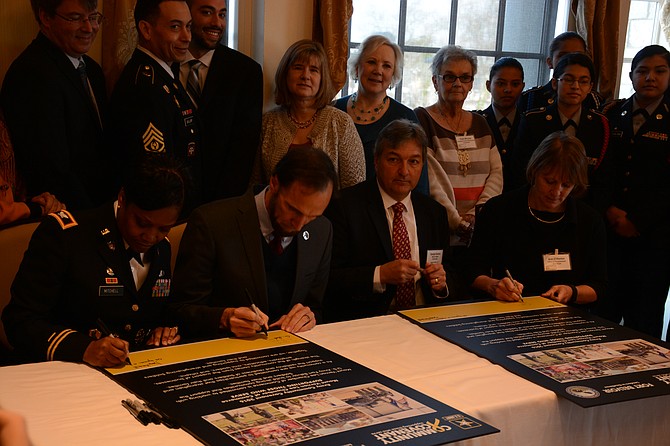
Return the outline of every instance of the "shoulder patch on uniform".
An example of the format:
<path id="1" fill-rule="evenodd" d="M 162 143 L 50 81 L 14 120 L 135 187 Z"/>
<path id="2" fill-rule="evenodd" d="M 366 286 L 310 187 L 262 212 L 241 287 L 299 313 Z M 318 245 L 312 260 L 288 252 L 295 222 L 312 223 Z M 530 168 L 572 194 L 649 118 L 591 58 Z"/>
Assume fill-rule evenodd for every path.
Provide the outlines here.
<path id="1" fill-rule="evenodd" d="M 138 67 L 138 70 L 136 74 L 135 83 L 138 84 L 141 82 L 150 82 L 150 84 L 154 84 L 155 75 L 153 67 L 145 64 Z"/>
<path id="2" fill-rule="evenodd" d="M 77 226 L 78 224 L 74 217 L 69 211 L 65 210 L 61 210 L 61 211 L 49 214 L 49 216 L 54 217 L 60 225 L 63 230 L 73 227 Z"/>
<path id="3" fill-rule="evenodd" d="M 165 146 L 164 137 L 163 133 L 150 122 L 148 128 L 144 133 L 142 137 L 143 141 L 143 146 L 145 151 L 155 153 L 161 153 L 165 152 Z"/>

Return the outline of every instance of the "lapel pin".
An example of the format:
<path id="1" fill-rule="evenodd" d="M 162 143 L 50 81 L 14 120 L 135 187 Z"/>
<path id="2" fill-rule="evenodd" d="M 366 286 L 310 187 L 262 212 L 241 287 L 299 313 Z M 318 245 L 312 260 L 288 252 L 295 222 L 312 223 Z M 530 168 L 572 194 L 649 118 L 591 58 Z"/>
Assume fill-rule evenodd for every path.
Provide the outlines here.
<path id="1" fill-rule="evenodd" d="M 622 111 L 621 116 L 625 116 L 627 114 L 627 110 L 623 110 L 625 111 Z"/>
<path id="2" fill-rule="evenodd" d="M 108 248 L 112 251 L 115 251 L 116 247 L 114 242 L 110 241 L 108 242 L 107 243 Z"/>
<path id="3" fill-rule="evenodd" d="M 103 228 L 105 229 L 101 230 L 101 235 L 104 236 L 109 234 L 110 232 L 111 231 L 107 228 Z"/>
<path id="4" fill-rule="evenodd" d="M 310 236 L 309 232 L 305 230 L 306 231 L 303 231 L 302 235 L 304 240 L 307 241 L 310 237 Z"/>
<path id="5" fill-rule="evenodd" d="M 114 272 L 112 268 L 110 267 L 109 266 L 106 270 L 106 273 L 110 276 L 114 276 Z"/>

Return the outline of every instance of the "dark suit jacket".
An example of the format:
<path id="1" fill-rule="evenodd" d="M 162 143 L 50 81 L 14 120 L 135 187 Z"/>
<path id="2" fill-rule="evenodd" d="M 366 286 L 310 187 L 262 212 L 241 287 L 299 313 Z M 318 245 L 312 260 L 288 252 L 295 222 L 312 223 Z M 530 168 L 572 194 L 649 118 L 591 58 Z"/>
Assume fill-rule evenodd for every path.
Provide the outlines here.
<path id="1" fill-rule="evenodd" d="M 86 348 L 91 341 L 88 331 L 97 328 L 96 319 L 102 318 L 110 330 L 131 343 L 131 350 L 144 346 L 135 344 L 136 336 L 163 324 L 162 310 L 169 296 L 164 293 L 158 293 L 153 286 L 169 287 L 171 251 L 169 242 L 164 240 L 157 244 L 148 274 L 140 290 L 136 289 L 123 241 L 117 227 L 112 203 L 107 203 L 101 207 L 71 217 L 67 212 L 59 213 L 59 219 L 52 214 L 36 229 L 11 288 L 11 299 L 2 316 L 8 338 L 20 356 L 32 361 L 58 360 L 81 361 Z"/>
<path id="2" fill-rule="evenodd" d="M 197 112 L 201 123 L 204 193 L 204 202 L 243 195 L 248 187 L 255 156 L 260 142 L 263 95 L 262 71 L 260 65 L 246 55 L 219 44 L 214 53 L 205 82 Z"/>
<path id="3" fill-rule="evenodd" d="M 261 231 L 253 193 L 249 190 L 245 195 L 206 204 L 195 210 L 190 217 L 182 238 L 175 268 L 175 302 L 173 309 L 184 326 L 186 337 L 208 337 L 229 336 L 230 333 L 219 329 L 220 318 L 224 308 L 250 306 L 248 291 L 261 311 L 269 315 L 268 295 L 265 274 Z M 297 243 L 297 263 L 295 269 L 295 286 L 288 311 L 298 302 L 310 307 L 320 322 L 322 301 L 329 275 L 332 238 L 332 226 L 325 217 L 319 217 L 305 226 L 302 232 L 294 237 L 293 243 Z"/>
<path id="4" fill-rule="evenodd" d="M 503 165 L 503 187 L 505 188 L 511 181 L 510 175 L 512 170 L 511 166 L 512 162 L 512 155 L 514 140 L 516 136 L 521 118 L 519 110 L 517 109 L 515 118 L 506 141 L 503 139 L 492 105 L 484 110 L 478 111 L 477 113 L 486 118 L 488 124 L 494 137 Z"/>
<path id="5" fill-rule="evenodd" d="M 14 147 L 18 172 L 25 183 L 28 197 L 47 191 L 52 193 L 71 210 L 85 209 L 97 206 L 112 198 L 116 191 L 110 189 L 107 176 L 110 172 L 109 160 L 104 151 L 102 127 L 94 106 L 83 86 L 80 76 L 65 53 L 40 32 L 34 40 L 12 64 L 4 79 L 0 96 L 8 127 Z M 99 65 L 88 56 L 83 56 L 87 69 L 87 75 L 103 120 L 107 102 L 103 73 Z"/>
<path id="6" fill-rule="evenodd" d="M 384 294 L 373 293 L 373 280 L 375 267 L 394 260 L 392 242 L 384 207 L 376 178 L 342 190 L 339 198 L 333 201 L 325 213 L 332 222 L 334 234 L 332 265 L 326 300 L 324 304 L 324 318 L 326 322 L 368 317 L 387 314 L 396 289 L 394 285 L 387 285 Z M 451 257 L 449 242 L 450 233 L 447 214 L 445 208 L 432 199 L 420 193 L 412 193 L 411 198 L 416 220 L 420 259 L 420 264 L 424 267 L 428 250 L 443 249 L 442 262 L 446 271 L 450 300 L 457 298 L 455 275 L 450 265 Z M 428 303 L 445 302 L 434 296 L 429 284 L 423 278 L 421 282 L 423 295 Z"/>

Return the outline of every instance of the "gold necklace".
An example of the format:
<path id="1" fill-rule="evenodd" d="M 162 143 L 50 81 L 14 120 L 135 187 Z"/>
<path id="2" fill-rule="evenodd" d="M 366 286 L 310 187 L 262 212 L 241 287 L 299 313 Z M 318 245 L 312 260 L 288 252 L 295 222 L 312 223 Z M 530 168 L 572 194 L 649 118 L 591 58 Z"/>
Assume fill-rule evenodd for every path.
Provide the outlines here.
<path id="1" fill-rule="evenodd" d="M 447 115 L 443 110 L 442 107 L 438 106 L 438 111 L 439 109 L 440 114 L 445 120 L 448 125 L 456 134 L 460 133 L 459 130 L 462 118 L 464 113 L 462 110 L 460 111 L 458 121 L 456 126 L 453 126 Z"/>
<path id="2" fill-rule="evenodd" d="M 388 100 L 388 96 L 385 96 L 382 101 L 379 105 L 368 110 L 364 110 L 362 107 L 357 109 L 364 115 L 369 115 L 369 120 L 360 115 L 356 112 L 357 108 L 358 93 L 354 93 L 351 97 L 351 109 L 354 116 L 356 122 L 371 122 L 376 120 L 378 115 L 380 114 L 385 107 Z"/>
<path id="3" fill-rule="evenodd" d="M 537 220 L 543 223 L 550 224 L 554 224 L 559 222 L 562 221 L 565 216 L 565 212 L 556 220 L 551 221 L 540 219 L 533 211 L 529 204 L 528 209 L 531 215 Z"/>
<path id="4" fill-rule="evenodd" d="M 299 121 L 292 116 L 290 109 L 287 109 L 287 113 L 289 118 L 298 129 L 304 129 L 309 127 L 315 122 L 317 114 L 319 110 L 315 111 L 311 118 L 309 120 L 305 121 Z"/>

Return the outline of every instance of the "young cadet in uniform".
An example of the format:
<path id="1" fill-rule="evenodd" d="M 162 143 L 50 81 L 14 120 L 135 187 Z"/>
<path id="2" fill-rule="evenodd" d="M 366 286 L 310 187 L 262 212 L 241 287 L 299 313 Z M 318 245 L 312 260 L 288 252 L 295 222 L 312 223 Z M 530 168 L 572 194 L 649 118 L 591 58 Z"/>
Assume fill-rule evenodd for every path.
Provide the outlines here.
<path id="1" fill-rule="evenodd" d="M 526 167 L 531 156 L 542 140 L 551 133 L 562 130 L 568 135 L 577 137 L 585 147 L 589 168 L 589 195 L 587 199 L 591 200 L 593 196 L 601 187 L 595 179 L 595 173 L 599 168 L 607 149 L 609 137 L 609 129 L 606 117 L 596 110 L 587 108 L 584 102 L 592 88 L 595 70 L 591 60 L 587 55 L 579 53 L 571 53 L 562 57 L 555 69 L 552 84 L 557 93 L 557 99 L 554 104 L 526 112 L 522 117 L 514 144 L 511 179 L 513 187 L 524 184 Z"/>
<path id="2" fill-rule="evenodd" d="M 188 6 L 184 0 L 137 0 L 134 15 L 138 36 L 138 46 L 122 72 L 112 95 L 110 107 L 111 122 L 108 128 L 113 150 L 120 151 L 121 168 L 129 162 L 134 162 L 146 153 L 166 153 L 183 161 L 192 181 L 192 190 L 187 191 L 185 213 L 201 202 L 201 163 L 199 149 L 198 128 L 193 105 L 181 84 L 174 74 L 170 65 L 186 58 L 191 38 L 191 17 Z"/>
<path id="3" fill-rule="evenodd" d="M 612 181 L 605 216 L 609 227 L 608 246 L 610 289 L 608 300 L 603 301 L 599 309 L 600 314 L 618 323 L 623 319 L 624 325 L 659 338 L 661 337 L 664 305 L 670 284 L 670 103 L 667 94 L 670 76 L 670 55 L 667 49 L 658 45 L 651 45 L 640 50 L 632 60 L 630 76 L 635 92 L 632 97 L 618 101 L 606 107 L 606 115 L 610 121 L 611 145 L 603 167 Z"/>
<path id="4" fill-rule="evenodd" d="M 491 94 L 491 105 L 484 110 L 476 112 L 485 117 L 491 129 L 503 164 L 503 191 L 510 181 L 511 159 L 513 144 L 520 120 L 520 115 L 517 107 L 517 103 L 525 85 L 523 67 L 519 61 L 510 57 L 505 57 L 496 61 L 490 69 L 489 78 L 486 82 L 486 88 Z"/>
<path id="5" fill-rule="evenodd" d="M 580 35 L 575 32 L 564 32 L 554 38 L 550 44 L 549 51 L 549 56 L 545 59 L 548 67 L 555 70 L 560 58 L 569 53 L 576 52 L 584 54 L 588 54 L 585 41 Z M 541 107 L 545 107 L 554 104 L 556 97 L 556 93 L 551 80 L 543 86 L 535 87 L 524 92 L 519 99 L 518 106 L 519 112 L 523 114 L 524 112 Z M 599 109 L 605 101 L 596 91 L 591 90 L 584 101 L 587 109 Z"/>
<path id="6" fill-rule="evenodd" d="M 143 348 L 147 345 L 169 345 L 179 340 L 177 328 L 166 328 L 162 312 L 170 293 L 171 274 L 170 270 L 171 252 L 169 241 L 165 237 L 178 218 L 184 199 L 184 178 L 179 166 L 162 156 L 153 155 L 132 166 L 126 176 L 116 202 L 110 202 L 99 208 L 76 214 L 64 210 L 48 215 L 35 231 L 11 288 L 11 300 L 1 316 L 9 339 L 20 361 L 46 361 L 55 360 L 84 362 L 94 366 L 117 366 L 125 361 L 129 351 Z"/>

